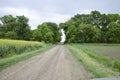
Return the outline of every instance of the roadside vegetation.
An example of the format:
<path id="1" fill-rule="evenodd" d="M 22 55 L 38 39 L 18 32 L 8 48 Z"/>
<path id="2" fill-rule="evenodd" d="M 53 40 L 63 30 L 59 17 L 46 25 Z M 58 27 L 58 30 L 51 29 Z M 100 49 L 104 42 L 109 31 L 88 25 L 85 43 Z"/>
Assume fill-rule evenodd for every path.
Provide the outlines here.
<path id="1" fill-rule="evenodd" d="M 72 53 L 75 57 L 76 58 L 81 62 L 82 62 L 86 69 L 92 73 L 95 77 L 120 77 L 120 61 L 116 60 L 113 60 L 106 56 L 101 55 L 95 52 L 94 51 L 87 48 L 85 48 L 85 46 L 78 44 L 72 44 L 70 45 L 66 45 L 68 48 Z"/>
<path id="2" fill-rule="evenodd" d="M 47 44 L 40 42 L 29 41 L 15 40 L 6 40 L 0 39 L 0 45 L 1 43 L 0 48 L 0 55 L 1 53 L 0 60 L 0 71 L 14 64 L 27 59 L 38 54 L 39 54 L 44 51 L 49 49 L 50 48 L 51 48 L 55 46 L 51 44 Z"/>

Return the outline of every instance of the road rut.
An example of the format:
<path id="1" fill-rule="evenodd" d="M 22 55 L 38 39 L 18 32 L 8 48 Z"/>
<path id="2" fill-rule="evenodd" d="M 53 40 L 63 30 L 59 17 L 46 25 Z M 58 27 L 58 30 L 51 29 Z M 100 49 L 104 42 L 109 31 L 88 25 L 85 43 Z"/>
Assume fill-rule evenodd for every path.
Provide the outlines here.
<path id="1" fill-rule="evenodd" d="M 39 55 L 33 57 L 29 59 L 18 63 L 0 72 L 0 80 L 90 80 L 91 76 L 90 75 L 87 71 L 85 71 L 84 67 L 75 59 L 74 58 L 68 50 L 69 49 L 66 49 L 63 45 L 59 45 Z"/>

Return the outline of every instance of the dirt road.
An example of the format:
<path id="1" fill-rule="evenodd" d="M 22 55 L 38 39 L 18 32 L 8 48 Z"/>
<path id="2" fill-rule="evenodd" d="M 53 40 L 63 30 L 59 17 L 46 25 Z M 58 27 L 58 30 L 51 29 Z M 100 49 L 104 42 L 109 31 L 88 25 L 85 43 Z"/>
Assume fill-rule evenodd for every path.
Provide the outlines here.
<path id="1" fill-rule="evenodd" d="M 12 66 L 6 69 L 1 72 L 0 73 L 0 80 L 90 80 L 90 76 L 88 72 L 86 72 L 83 66 L 79 63 L 74 58 L 71 54 L 64 46 L 60 45 L 57 46 L 41 54 L 31 58 L 25 61 L 23 61 Z"/>

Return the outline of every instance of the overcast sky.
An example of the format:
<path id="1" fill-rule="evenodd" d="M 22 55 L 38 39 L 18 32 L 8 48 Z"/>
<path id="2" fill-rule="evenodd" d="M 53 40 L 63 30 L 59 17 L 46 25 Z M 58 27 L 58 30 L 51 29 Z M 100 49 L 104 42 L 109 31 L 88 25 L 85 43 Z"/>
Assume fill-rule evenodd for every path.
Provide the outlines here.
<path id="1" fill-rule="evenodd" d="M 8 15 L 11 14 L 15 16 L 18 15 L 24 15 L 29 18 L 29 23 L 33 30 L 34 29 L 38 26 L 37 25 L 42 23 L 43 22 L 54 22 L 58 24 L 61 22 L 63 22 L 69 19 L 73 16 L 78 13 L 80 14 L 84 13 L 87 14 L 91 12 L 93 10 L 97 10 L 101 12 L 102 13 L 118 13 L 119 15 L 120 11 L 120 0 L 0 0 L 0 17 L 4 15 Z"/>

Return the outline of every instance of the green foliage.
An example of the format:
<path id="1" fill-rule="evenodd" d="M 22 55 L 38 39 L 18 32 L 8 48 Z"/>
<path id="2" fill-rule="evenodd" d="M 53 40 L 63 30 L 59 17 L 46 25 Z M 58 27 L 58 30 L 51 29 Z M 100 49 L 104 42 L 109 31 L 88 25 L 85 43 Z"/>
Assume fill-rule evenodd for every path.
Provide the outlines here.
<path id="1" fill-rule="evenodd" d="M 0 38 L 6 38 L 15 39 L 26 40 L 30 40 L 31 36 L 31 32 L 30 28 L 28 24 L 28 18 L 27 18 L 24 16 L 20 16 L 14 17 L 11 15 L 6 15 L 0 18 L 0 19 L 2 23 L 2 25 L 0 27 L 0 35 L 4 35 L 2 36 L 0 36 Z M 13 34 L 13 38 L 12 36 Z"/>
<path id="2" fill-rule="evenodd" d="M 109 24 L 109 28 L 107 32 L 108 38 L 109 41 L 112 42 L 116 43 L 120 43 L 120 24 L 114 23 L 116 22 L 112 22 Z"/>
<path id="3" fill-rule="evenodd" d="M 79 43 L 84 42 L 82 43 L 87 42 L 91 43 L 93 42 L 97 42 L 102 43 L 100 42 L 107 43 L 119 43 L 120 41 L 120 30 L 119 26 L 120 22 L 120 15 L 118 14 L 102 14 L 98 11 L 93 11 L 89 14 L 78 14 L 73 17 L 69 20 L 64 23 L 60 23 L 60 27 L 64 29 L 66 36 L 66 43 Z M 110 27 L 113 26 L 113 28 Z M 72 29 L 74 30 L 71 30 Z"/>
<path id="4" fill-rule="evenodd" d="M 17 34 L 16 33 L 12 31 L 8 31 L 5 35 L 5 38 L 12 39 L 17 39 Z"/>
<path id="5" fill-rule="evenodd" d="M 96 26 L 92 26 L 91 24 L 83 24 L 79 26 L 78 31 L 79 29 L 78 34 L 79 36 L 81 41 L 84 42 L 97 42 L 97 38 L 98 40 L 100 35 L 100 31 Z"/>
<path id="6" fill-rule="evenodd" d="M 114 65 L 114 64 L 112 65 L 117 67 L 116 68 L 114 67 L 111 68 L 110 64 L 108 63 L 112 63 L 112 60 L 109 59 L 103 56 L 99 55 L 98 54 L 91 51 L 82 46 L 77 44 L 73 44 L 71 45 L 67 45 L 67 46 L 75 57 L 84 64 L 85 68 L 91 72 L 96 77 L 119 77 L 120 75 L 119 76 L 120 72 L 117 70 L 114 69 L 118 69 L 119 65 L 119 62 L 118 65 Z"/>
<path id="7" fill-rule="evenodd" d="M 40 25 L 39 25 L 37 29 L 33 31 L 33 40 L 43 41 L 47 43 L 55 43 L 60 42 L 61 33 L 60 32 L 58 27 L 57 24 L 49 22 L 46 22 L 44 23 Z"/>
<path id="8" fill-rule="evenodd" d="M 16 40 L 10 40 L 0 39 L 0 57 L 5 57 L 10 56 L 16 54 L 20 54 L 24 52 L 31 51 L 42 47 L 43 45 L 43 43 L 37 42 L 28 41 L 30 42 L 26 41 Z"/>
<path id="9" fill-rule="evenodd" d="M 120 73 L 120 61 L 116 60 L 115 62 L 114 60 L 114 65 L 113 66 L 114 68 L 119 70 Z"/>

